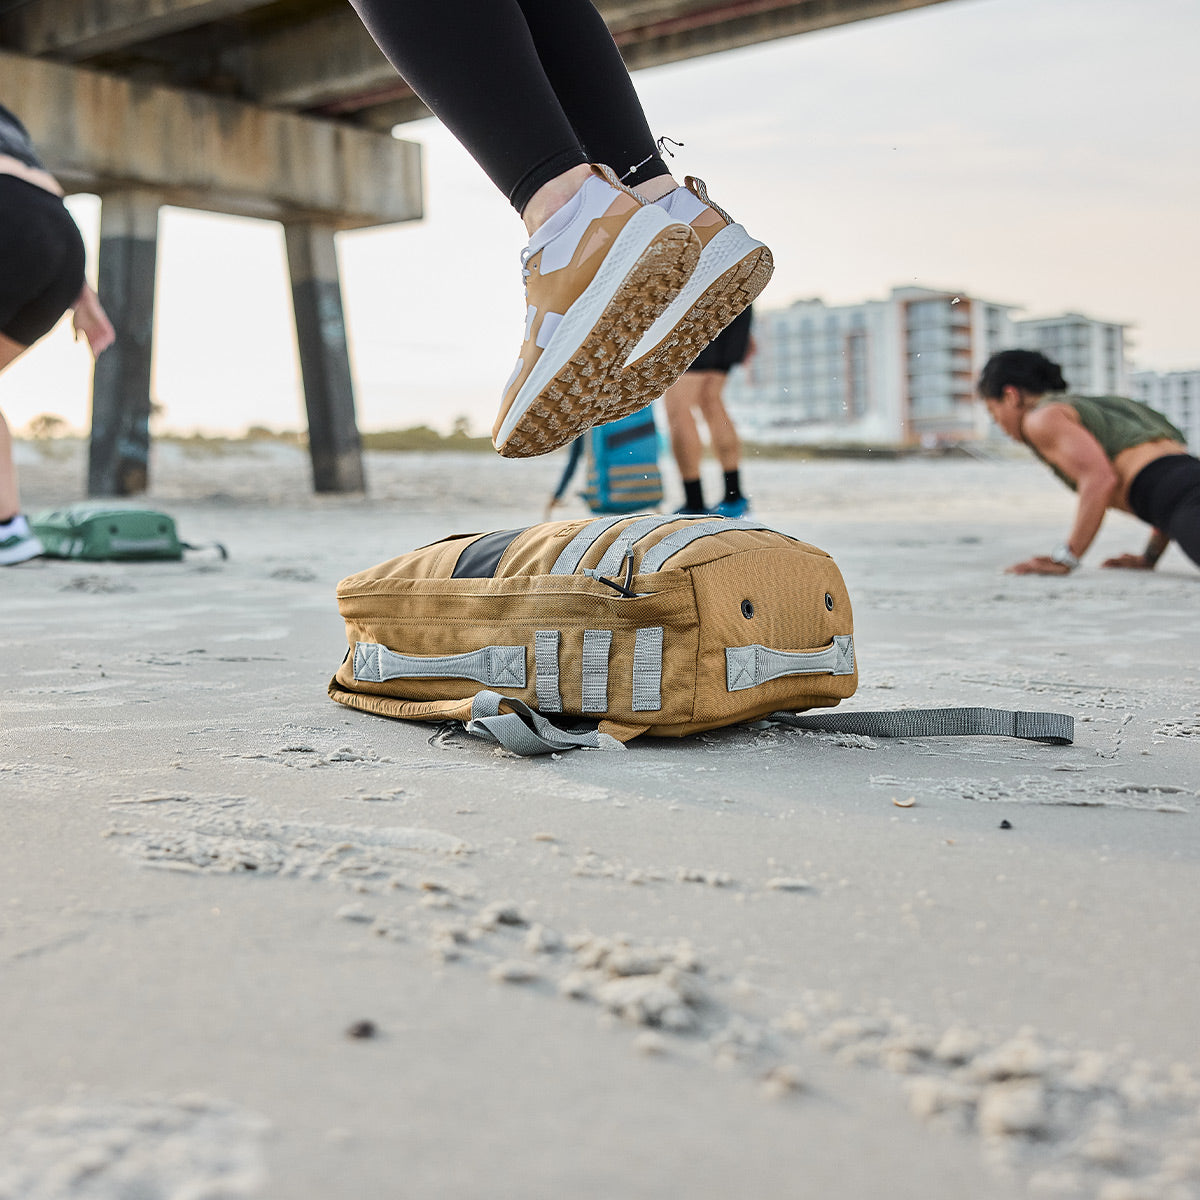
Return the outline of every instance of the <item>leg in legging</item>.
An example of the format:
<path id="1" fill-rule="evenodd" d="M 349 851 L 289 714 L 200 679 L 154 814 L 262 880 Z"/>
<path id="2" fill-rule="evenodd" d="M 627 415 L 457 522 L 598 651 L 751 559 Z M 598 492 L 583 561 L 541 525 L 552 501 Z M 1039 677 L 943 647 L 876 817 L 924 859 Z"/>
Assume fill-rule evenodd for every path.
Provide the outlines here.
<path id="1" fill-rule="evenodd" d="M 653 143 L 627 73 L 602 19 L 587 0 L 554 0 L 552 13 L 540 5 L 535 13 L 536 34 L 519 0 L 352 0 L 360 16 L 397 71 L 463 145 L 521 214 L 539 190 L 574 170 L 573 187 L 555 189 L 570 198 L 585 178 L 590 153 L 558 94 L 557 86 L 572 77 L 574 101 L 582 87 L 591 90 L 591 105 L 614 130 L 609 146 L 655 154 Z M 535 229 L 559 207 L 556 195 L 526 222 Z M 589 121 L 589 136 L 604 120 Z M 548 65 L 542 54 L 555 58 Z"/>
<path id="2" fill-rule="evenodd" d="M 677 187 L 658 149 L 624 62 L 603 19 L 590 0 L 520 0 L 539 58 L 561 106 L 589 159 L 610 165 L 625 183 L 653 202 Z"/>
<path id="3" fill-rule="evenodd" d="M 1200 566 L 1200 464 L 1197 464 L 1195 471 L 1198 478 L 1196 484 L 1181 500 L 1172 513 L 1166 525 L 1165 531 L 1195 565 Z"/>

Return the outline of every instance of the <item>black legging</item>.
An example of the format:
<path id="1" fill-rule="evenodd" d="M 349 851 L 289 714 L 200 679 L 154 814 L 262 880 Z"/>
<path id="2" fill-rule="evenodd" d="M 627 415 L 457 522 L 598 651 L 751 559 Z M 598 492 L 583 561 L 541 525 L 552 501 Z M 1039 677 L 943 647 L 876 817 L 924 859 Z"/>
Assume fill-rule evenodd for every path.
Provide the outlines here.
<path id="1" fill-rule="evenodd" d="M 1130 506 L 1136 516 L 1169 536 L 1192 561 L 1200 567 L 1200 459 L 1184 454 L 1173 454 L 1154 460 L 1139 472 L 1132 482 L 1129 495 Z"/>
<path id="2" fill-rule="evenodd" d="M 571 167 L 590 162 L 606 163 L 630 186 L 667 172 L 624 64 L 602 17 L 588 0 L 351 0 L 370 33 L 406 82 L 464 146 L 520 213 L 538 188 Z"/>

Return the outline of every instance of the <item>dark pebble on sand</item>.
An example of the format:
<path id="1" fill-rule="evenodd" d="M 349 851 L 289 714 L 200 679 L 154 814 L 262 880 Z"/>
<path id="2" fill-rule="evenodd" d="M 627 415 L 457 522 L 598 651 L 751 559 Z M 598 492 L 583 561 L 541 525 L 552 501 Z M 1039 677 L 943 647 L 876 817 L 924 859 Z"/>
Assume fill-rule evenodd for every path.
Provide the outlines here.
<path id="1" fill-rule="evenodd" d="M 362 1020 L 354 1023 L 347 1028 L 346 1034 L 349 1038 L 356 1039 L 368 1039 L 376 1037 L 378 1032 L 377 1027 L 371 1020 Z"/>
<path id="2" fill-rule="evenodd" d="M 1012 829 L 1013 827 L 1007 819 L 1003 819 L 998 827 L 1001 829 Z"/>

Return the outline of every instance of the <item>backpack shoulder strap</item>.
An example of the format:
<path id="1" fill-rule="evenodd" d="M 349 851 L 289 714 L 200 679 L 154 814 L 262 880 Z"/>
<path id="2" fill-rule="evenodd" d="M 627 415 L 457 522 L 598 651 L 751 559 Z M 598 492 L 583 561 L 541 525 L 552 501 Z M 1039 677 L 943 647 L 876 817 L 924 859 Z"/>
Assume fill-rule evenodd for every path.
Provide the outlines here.
<path id="1" fill-rule="evenodd" d="M 828 713 L 773 713 L 767 719 L 798 728 L 888 738 L 985 735 L 1006 736 L 1060 745 L 1073 743 L 1074 719 L 1067 714 L 967 707 L 963 708 L 915 709 Z"/>

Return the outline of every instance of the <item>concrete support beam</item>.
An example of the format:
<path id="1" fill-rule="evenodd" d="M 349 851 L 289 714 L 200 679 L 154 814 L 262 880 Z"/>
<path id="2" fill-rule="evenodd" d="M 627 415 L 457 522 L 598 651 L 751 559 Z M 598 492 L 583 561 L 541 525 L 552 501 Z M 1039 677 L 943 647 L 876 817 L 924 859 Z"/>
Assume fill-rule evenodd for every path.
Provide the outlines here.
<path id="1" fill-rule="evenodd" d="M 258 0 L 42 0 L 17 6 L 0 16 L 0 42 L 17 51 L 36 56 L 51 55 L 61 60 L 76 61 L 126 48 L 153 38 L 198 26 L 257 7 Z"/>
<path id="2" fill-rule="evenodd" d="M 125 191 L 102 197 L 97 287 L 115 329 L 117 341 L 97 359 L 93 379 L 92 418 L 88 475 L 88 496 L 100 497 L 136 495 L 146 490 L 148 479 L 150 396 L 158 217 L 161 197 L 153 191 Z"/>
<path id="3" fill-rule="evenodd" d="M 418 219 L 422 214 L 421 147 L 339 122 L 308 118 L 203 94 L 132 82 L 122 77 L 0 52 L 0 102 L 20 113 L 48 165 L 69 190 L 105 193 L 134 187 L 159 191 L 163 203 L 282 221 L 313 220 L 344 229 Z"/>
<path id="4" fill-rule="evenodd" d="M 333 226 L 306 222 L 287 224 L 285 234 L 308 423 L 314 488 L 317 493 L 363 492 L 365 488 L 361 443 L 357 425 Z"/>

